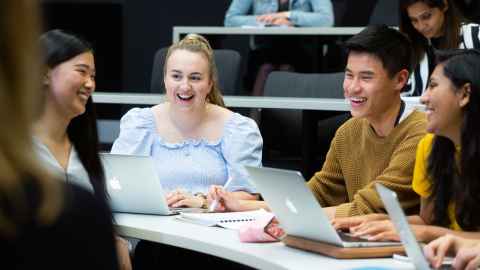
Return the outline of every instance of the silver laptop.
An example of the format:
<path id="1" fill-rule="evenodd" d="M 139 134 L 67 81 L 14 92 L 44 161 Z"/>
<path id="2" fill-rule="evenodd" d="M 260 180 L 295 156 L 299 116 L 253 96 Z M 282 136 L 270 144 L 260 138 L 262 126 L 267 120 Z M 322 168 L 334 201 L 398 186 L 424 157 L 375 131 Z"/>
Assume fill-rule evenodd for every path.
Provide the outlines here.
<path id="1" fill-rule="evenodd" d="M 169 208 L 162 188 L 161 183 L 155 170 L 153 160 L 148 156 L 121 155 L 105 153 L 101 153 L 100 156 L 104 167 L 106 179 L 106 189 L 109 196 L 110 205 L 113 212 L 137 213 L 142 214 L 169 215 L 176 214 L 184 209 L 173 209 Z"/>
<path id="2" fill-rule="evenodd" d="M 364 247 L 383 246 L 400 245 L 400 242 L 375 242 L 350 236 L 342 232 L 337 232 L 331 223 L 323 209 L 307 186 L 303 177 L 300 172 L 287 170 L 268 168 L 264 167 L 262 168 L 245 166 L 254 184 L 278 219 L 282 227 L 287 234 L 323 242 L 342 247 Z"/>
<path id="3" fill-rule="evenodd" d="M 420 270 L 430 269 L 429 264 L 423 253 L 421 246 L 417 241 L 409 225 L 406 217 L 397 198 L 397 194 L 384 186 L 382 184 L 376 183 L 376 188 L 393 223 L 399 235 L 408 256 L 415 267 L 415 269 L 422 269 Z M 451 263 L 442 265 L 440 269 L 453 269 Z"/>

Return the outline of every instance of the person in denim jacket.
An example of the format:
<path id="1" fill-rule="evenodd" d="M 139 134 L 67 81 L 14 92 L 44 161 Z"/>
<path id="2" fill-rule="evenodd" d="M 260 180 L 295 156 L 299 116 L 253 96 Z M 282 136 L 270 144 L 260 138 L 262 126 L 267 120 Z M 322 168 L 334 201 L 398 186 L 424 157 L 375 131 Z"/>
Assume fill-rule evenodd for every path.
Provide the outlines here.
<path id="1" fill-rule="evenodd" d="M 301 27 L 309 27 L 332 26 L 334 21 L 332 5 L 331 0 L 233 0 L 226 14 L 224 22 L 225 26 L 230 27 L 252 26 Z M 251 47 L 251 51 L 249 56 L 246 89 L 252 89 L 252 94 L 256 96 L 262 96 L 266 79 L 273 70 L 308 72 L 312 71 L 308 63 L 312 63 L 312 52 L 310 52 L 313 48 L 304 46 L 311 43 L 303 38 L 295 37 L 273 36 L 266 37 L 256 37 Z M 252 118 L 256 118 L 254 114 Z"/>
<path id="2" fill-rule="evenodd" d="M 228 27 L 264 25 L 283 25 L 309 27 L 333 26 L 334 19 L 331 0 L 293 0 L 289 1 L 275 0 L 233 0 L 226 14 L 224 24 Z"/>

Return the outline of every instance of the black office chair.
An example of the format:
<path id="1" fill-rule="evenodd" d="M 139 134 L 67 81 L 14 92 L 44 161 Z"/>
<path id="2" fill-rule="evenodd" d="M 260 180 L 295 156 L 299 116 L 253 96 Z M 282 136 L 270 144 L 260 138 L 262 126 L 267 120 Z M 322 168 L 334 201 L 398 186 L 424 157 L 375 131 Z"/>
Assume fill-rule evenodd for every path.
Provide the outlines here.
<path id="1" fill-rule="evenodd" d="M 226 50 L 222 49 L 220 50 L 214 50 L 214 57 L 218 72 L 219 84 L 223 95 L 234 95 L 239 89 L 238 85 L 239 85 L 241 58 L 240 54 L 236 51 L 232 50 Z M 152 72 L 150 91 L 153 93 L 165 93 L 163 68 L 164 70 L 165 59 L 168 48 L 161 48 L 156 53 L 154 57 Z"/>
<path id="2" fill-rule="evenodd" d="M 342 112 L 282 110 L 263 110 L 261 123 L 262 133 L 264 137 L 264 149 L 267 165 L 280 166 L 291 168 L 301 168 L 307 178 L 320 169 L 318 164 L 322 164 L 331 141 L 337 128 L 349 118 L 349 114 Z M 291 72 L 278 71 L 270 73 L 265 86 L 264 96 L 279 97 L 301 97 L 324 98 L 343 98 L 343 86 L 344 72 L 306 74 Z M 300 161 L 292 158 L 300 154 L 302 158 Z M 280 131 L 284 136 L 280 137 L 275 133 Z M 268 164 L 269 160 L 274 164 Z M 284 143 L 282 139 L 289 142 Z"/>
<path id="3" fill-rule="evenodd" d="M 342 87 L 344 76 L 344 72 L 332 73 L 300 73 L 281 71 L 273 71 L 268 77 L 266 82 L 264 94 L 265 96 L 280 97 L 301 97 L 324 98 L 343 98 L 343 92 Z"/>

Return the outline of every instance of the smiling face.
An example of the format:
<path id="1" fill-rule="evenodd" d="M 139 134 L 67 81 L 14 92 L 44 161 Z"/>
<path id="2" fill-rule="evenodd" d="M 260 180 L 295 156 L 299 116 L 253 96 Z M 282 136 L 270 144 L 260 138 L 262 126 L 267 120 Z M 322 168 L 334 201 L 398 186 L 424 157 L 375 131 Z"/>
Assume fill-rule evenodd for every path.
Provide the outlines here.
<path id="1" fill-rule="evenodd" d="M 429 7 L 426 3 L 422 2 L 417 2 L 407 7 L 407 12 L 413 27 L 421 34 L 426 38 L 430 39 L 432 38 L 439 37 L 443 35 L 443 31 L 445 19 L 445 13 L 448 8 L 446 5 L 444 9 L 440 9 L 439 7 Z"/>
<path id="2" fill-rule="evenodd" d="M 48 71 L 46 80 L 46 84 L 49 88 L 47 96 L 49 102 L 65 115 L 68 117 L 73 118 L 85 112 L 85 106 L 88 100 L 95 89 L 95 70 L 94 57 L 91 52 L 85 52 L 58 65 Z"/>
<path id="3" fill-rule="evenodd" d="M 444 65 L 442 64 L 437 65 L 432 74 L 427 88 L 421 98 L 421 102 L 426 105 L 427 123 L 427 131 L 439 135 L 450 137 L 451 134 L 459 133 L 463 117 L 462 107 L 468 103 L 462 89 L 456 89 L 448 77 L 444 76 Z"/>
<path id="4" fill-rule="evenodd" d="M 184 110 L 193 110 L 205 107 L 207 97 L 212 88 L 212 83 L 210 76 L 209 64 L 206 57 L 200 53 L 187 51 L 188 50 L 178 49 L 173 52 L 167 60 L 166 67 L 166 72 L 164 81 L 168 99 L 171 105 Z"/>
<path id="5" fill-rule="evenodd" d="M 349 53 L 345 74 L 345 78 L 343 84 L 345 98 L 350 102 L 351 108 L 351 113 L 353 117 L 377 118 L 381 116 L 399 100 L 399 93 L 403 84 L 399 81 L 398 74 L 390 78 L 380 59 L 373 55 L 368 53 L 356 52 L 353 51 Z M 408 72 L 406 71 L 408 78 Z"/>

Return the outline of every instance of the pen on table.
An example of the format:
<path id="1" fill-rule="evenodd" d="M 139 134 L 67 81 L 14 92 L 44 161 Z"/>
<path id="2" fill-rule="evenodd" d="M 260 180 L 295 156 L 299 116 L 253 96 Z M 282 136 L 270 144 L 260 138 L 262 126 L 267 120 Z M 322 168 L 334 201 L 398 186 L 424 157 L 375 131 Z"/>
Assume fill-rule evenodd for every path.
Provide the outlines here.
<path id="1" fill-rule="evenodd" d="M 211 205 L 210 205 L 208 210 L 209 212 L 213 212 L 217 206 L 218 202 L 218 199 L 217 199 L 213 201 Z M 229 176 L 226 182 L 223 187 L 224 191 L 229 186 L 232 181 L 232 177 L 230 176 Z"/>

